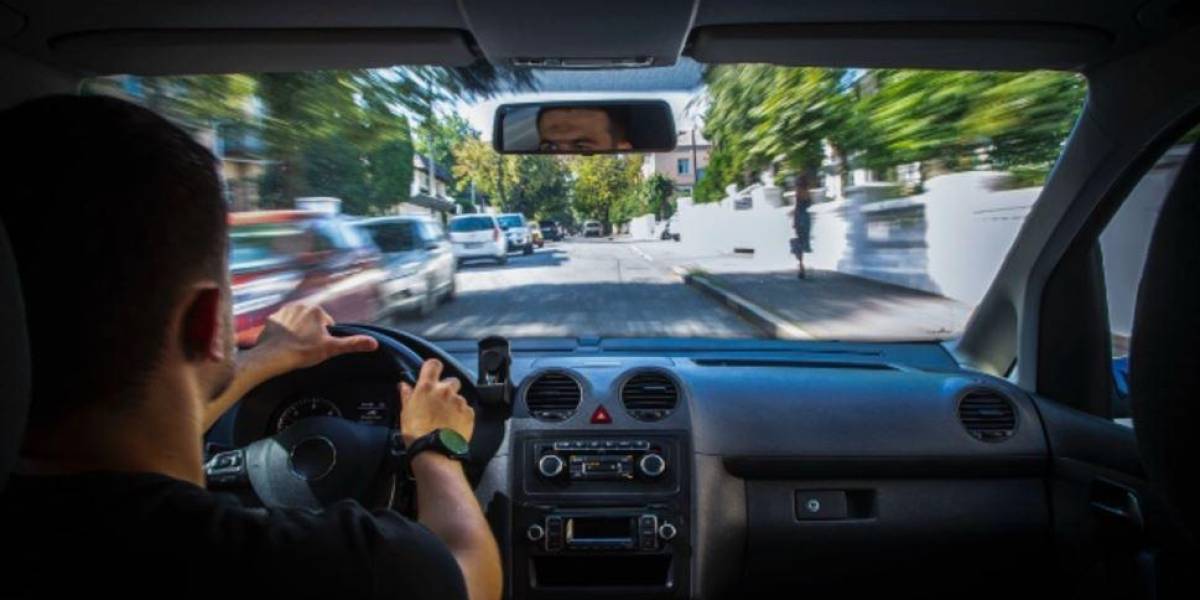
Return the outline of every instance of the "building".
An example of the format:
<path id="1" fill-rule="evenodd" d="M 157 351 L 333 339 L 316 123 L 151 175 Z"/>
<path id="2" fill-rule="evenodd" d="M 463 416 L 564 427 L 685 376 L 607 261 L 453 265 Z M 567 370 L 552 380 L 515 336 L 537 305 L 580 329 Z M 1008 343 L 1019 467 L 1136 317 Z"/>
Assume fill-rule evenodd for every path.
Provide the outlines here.
<path id="1" fill-rule="evenodd" d="M 687 196 L 691 195 L 694 187 L 702 176 L 708 165 L 712 145 L 704 138 L 698 128 L 680 132 L 675 150 L 669 152 L 645 154 L 642 173 L 645 178 L 656 174 L 661 174 L 671 179 L 678 194 Z"/>
<path id="2" fill-rule="evenodd" d="M 413 175 L 409 199 L 393 205 L 392 214 L 409 214 L 437 216 L 444 219 L 448 215 L 456 214 L 458 205 L 448 192 L 451 181 L 450 173 L 441 165 L 434 164 L 434 184 L 432 194 L 430 191 L 429 160 L 427 156 L 414 154 L 413 161 Z"/>
<path id="3" fill-rule="evenodd" d="M 150 108 L 191 134 L 195 140 L 210 151 L 219 159 L 224 197 L 233 211 L 256 210 L 260 205 L 259 181 L 272 161 L 268 160 L 261 132 L 256 126 L 241 122 L 219 121 L 196 121 L 171 108 L 170 91 L 154 85 L 147 85 L 145 79 L 128 74 L 90 79 L 85 85 L 85 92 L 118 97 Z M 245 121 L 252 123 L 262 118 L 255 104 L 247 101 L 243 107 Z"/>

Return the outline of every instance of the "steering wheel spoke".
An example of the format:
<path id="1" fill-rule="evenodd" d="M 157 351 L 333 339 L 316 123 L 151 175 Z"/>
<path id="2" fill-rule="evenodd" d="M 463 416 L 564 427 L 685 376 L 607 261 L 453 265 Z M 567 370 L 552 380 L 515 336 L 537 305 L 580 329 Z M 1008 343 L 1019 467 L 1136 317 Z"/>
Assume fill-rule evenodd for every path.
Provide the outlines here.
<path id="1" fill-rule="evenodd" d="M 290 421 L 286 428 L 252 442 L 243 436 L 238 442 L 247 445 L 215 454 L 204 466 L 210 489 L 235 492 L 254 499 L 267 507 L 320 509 L 344 498 L 355 499 L 369 506 L 389 506 L 403 511 L 411 505 L 414 484 L 404 472 L 405 448 L 399 433 L 391 426 L 345 419 L 335 413 L 306 416 Z M 337 381 L 407 381 L 412 384 L 426 357 L 443 359 L 449 375 L 461 378 L 465 394 L 477 411 L 476 435 L 472 440 L 472 458 L 479 466 L 468 470 L 469 477 L 491 458 L 503 436 L 503 421 L 481 417 L 470 375 L 448 355 L 421 339 L 365 326 L 339 325 L 329 328 L 335 336 L 370 335 L 379 342 L 379 348 L 373 352 L 340 356 L 308 369 L 285 374 L 252 390 L 243 401 L 256 408 L 248 414 L 273 414 L 273 408 L 309 388 L 335 386 Z M 260 428 L 258 421 L 247 421 L 247 427 Z"/>

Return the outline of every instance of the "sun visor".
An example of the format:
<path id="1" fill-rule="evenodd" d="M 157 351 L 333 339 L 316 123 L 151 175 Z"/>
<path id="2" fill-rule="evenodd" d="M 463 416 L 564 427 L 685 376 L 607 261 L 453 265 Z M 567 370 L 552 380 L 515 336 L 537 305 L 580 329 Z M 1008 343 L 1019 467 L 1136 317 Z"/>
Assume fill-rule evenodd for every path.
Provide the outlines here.
<path id="1" fill-rule="evenodd" d="M 323 69 L 364 68 L 409 65 L 466 66 L 475 61 L 464 32 L 452 29 L 373 29 L 286 29 L 123 30 L 76 33 L 57 37 L 48 44 L 58 60 L 98 74 L 131 74 L 144 75 L 304 71 Z"/>
<path id="2" fill-rule="evenodd" d="M 764 63 L 799 66 L 1005 70 L 1050 69 L 1076 70 L 1105 56 L 1113 43 L 1109 35 L 1097 29 L 1066 25 L 957 23 L 902 23 L 727 25 L 701 27 L 694 30 L 687 53 L 698 61 L 706 63 Z"/>

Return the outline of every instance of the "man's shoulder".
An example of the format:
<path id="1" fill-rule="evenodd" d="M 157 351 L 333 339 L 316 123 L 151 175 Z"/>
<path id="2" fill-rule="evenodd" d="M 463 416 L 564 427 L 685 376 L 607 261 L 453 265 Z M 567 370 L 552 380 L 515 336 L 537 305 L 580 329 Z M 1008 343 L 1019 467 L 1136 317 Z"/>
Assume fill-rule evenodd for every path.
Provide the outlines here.
<path id="1" fill-rule="evenodd" d="M 68 559 L 71 553 L 89 557 L 98 569 L 110 562 L 134 566 L 143 577 L 152 573 L 246 585 L 243 589 L 290 590 L 307 597 L 317 590 L 328 590 L 333 597 L 361 597 L 446 598 L 465 597 L 465 583 L 456 561 L 442 542 L 426 528 L 390 510 L 369 510 L 353 500 L 342 500 L 322 511 L 252 508 L 189 483 L 156 474 L 98 473 L 66 476 L 17 476 L 6 487 L 1 505 L 7 524 L 19 524 L 31 566 Z"/>

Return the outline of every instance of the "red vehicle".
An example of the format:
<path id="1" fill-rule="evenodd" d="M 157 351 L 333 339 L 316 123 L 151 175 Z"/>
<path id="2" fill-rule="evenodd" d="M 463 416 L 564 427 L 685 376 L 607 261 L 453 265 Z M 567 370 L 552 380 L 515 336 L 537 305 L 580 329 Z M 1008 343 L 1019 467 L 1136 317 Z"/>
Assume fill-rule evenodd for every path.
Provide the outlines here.
<path id="1" fill-rule="evenodd" d="M 378 285 L 386 278 L 380 267 L 380 253 L 373 243 L 336 215 L 318 212 L 283 210 L 231 213 L 230 218 L 230 260 L 238 346 L 246 347 L 254 345 L 268 317 L 284 303 L 303 299 L 319 304 L 337 320 L 367 322 L 375 320 L 380 310 Z"/>

